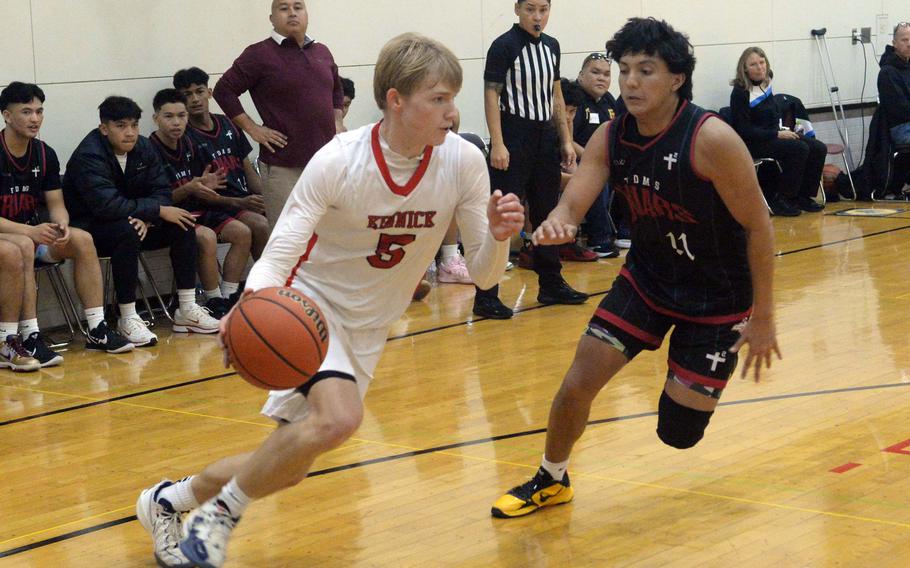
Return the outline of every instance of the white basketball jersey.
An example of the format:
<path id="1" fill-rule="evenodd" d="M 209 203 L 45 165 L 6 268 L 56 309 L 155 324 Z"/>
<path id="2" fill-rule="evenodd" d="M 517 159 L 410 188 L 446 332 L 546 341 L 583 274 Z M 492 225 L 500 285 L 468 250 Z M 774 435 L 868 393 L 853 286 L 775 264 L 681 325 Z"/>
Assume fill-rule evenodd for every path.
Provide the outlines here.
<path id="1" fill-rule="evenodd" d="M 490 233 L 486 212 L 490 191 L 487 166 L 479 149 L 450 132 L 440 146 L 427 148 L 421 157 L 409 159 L 392 151 L 379 135 L 379 123 L 337 135 L 311 159 L 289 197 L 261 259 L 253 267 L 246 285 L 252 290 L 270 286 L 292 286 L 331 304 L 344 327 L 386 327 L 400 318 L 410 302 L 414 289 L 436 254 L 454 215 L 458 223 L 470 273 L 476 284 L 484 290 L 498 283 L 508 257 L 508 241 L 497 242 Z"/>

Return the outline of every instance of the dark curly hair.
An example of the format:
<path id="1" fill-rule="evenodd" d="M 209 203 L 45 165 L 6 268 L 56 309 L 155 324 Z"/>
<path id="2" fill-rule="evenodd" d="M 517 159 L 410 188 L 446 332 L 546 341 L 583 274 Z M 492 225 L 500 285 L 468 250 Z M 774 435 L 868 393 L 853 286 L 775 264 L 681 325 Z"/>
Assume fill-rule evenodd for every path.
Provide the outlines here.
<path id="1" fill-rule="evenodd" d="M 643 53 L 650 56 L 657 55 L 666 63 L 670 72 L 676 74 L 685 74 L 685 82 L 677 92 L 681 99 L 692 100 L 692 76 L 696 61 L 691 44 L 687 35 L 677 31 L 665 21 L 652 18 L 630 18 L 626 23 L 606 44 L 606 50 L 612 59 L 618 62 L 623 55 Z"/>

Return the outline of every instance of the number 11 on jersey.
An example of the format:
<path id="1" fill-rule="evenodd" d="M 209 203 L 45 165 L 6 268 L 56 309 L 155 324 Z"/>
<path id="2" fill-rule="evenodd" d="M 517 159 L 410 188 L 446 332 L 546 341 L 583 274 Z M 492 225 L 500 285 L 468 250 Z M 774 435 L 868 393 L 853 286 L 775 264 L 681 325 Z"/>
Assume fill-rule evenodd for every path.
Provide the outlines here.
<path id="1" fill-rule="evenodd" d="M 687 238 L 686 233 L 681 233 L 678 238 L 671 232 L 666 235 L 669 238 L 671 246 L 680 257 L 684 254 L 691 260 L 695 261 L 695 256 L 690 251 L 688 247 Z"/>

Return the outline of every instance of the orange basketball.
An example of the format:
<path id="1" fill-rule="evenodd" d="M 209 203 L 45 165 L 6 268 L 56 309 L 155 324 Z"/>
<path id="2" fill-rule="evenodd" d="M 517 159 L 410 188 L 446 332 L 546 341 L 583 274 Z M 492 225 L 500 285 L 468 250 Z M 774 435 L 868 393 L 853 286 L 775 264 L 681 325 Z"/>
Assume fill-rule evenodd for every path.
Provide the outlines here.
<path id="1" fill-rule="evenodd" d="M 272 287 L 259 290 L 242 298 L 232 312 L 227 323 L 224 341 L 230 361 L 240 376 L 256 387 L 273 390 L 296 388 L 307 382 L 318 370 L 326 356 L 329 340 L 328 323 L 316 303 L 304 294 L 291 288 Z"/>

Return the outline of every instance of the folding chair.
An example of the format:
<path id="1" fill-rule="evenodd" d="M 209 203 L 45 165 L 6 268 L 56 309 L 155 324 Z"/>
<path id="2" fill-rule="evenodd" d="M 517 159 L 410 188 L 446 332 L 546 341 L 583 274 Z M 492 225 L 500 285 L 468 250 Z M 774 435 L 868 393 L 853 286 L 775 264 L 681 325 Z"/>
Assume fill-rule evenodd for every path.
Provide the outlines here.
<path id="1" fill-rule="evenodd" d="M 64 317 L 69 333 L 65 341 L 58 342 L 52 341 L 51 348 L 59 348 L 67 345 L 75 340 L 77 327 L 84 337 L 88 337 L 88 331 L 82 322 L 81 317 L 72 296 L 69 291 L 60 268 L 65 261 L 54 263 L 46 263 L 36 260 L 34 268 L 37 285 L 41 273 L 45 274 L 52 289 L 61 313 Z"/>

